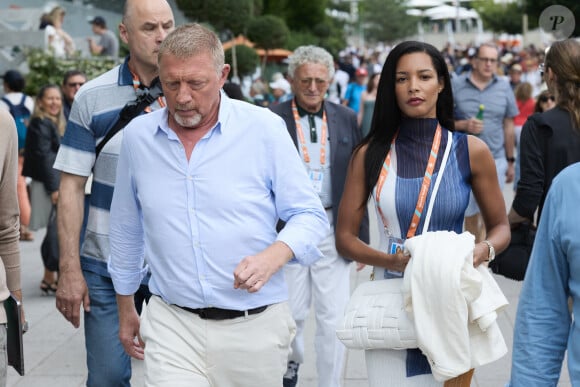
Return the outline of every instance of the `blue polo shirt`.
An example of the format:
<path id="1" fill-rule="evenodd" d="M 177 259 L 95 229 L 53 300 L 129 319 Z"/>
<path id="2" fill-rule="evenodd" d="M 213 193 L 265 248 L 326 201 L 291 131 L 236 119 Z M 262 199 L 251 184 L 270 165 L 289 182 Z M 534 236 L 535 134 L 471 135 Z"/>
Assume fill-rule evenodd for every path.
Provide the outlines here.
<path id="1" fill-rule="evenodd" d="M 506 157 L 505 150 L 505 143 L 503 123 L 504 118 L 513 118 L 519 113 L 514 94 L 507 80 L 494 76 L 487 86 L 482 90 L 475 86 L 471 80 L 471 72 L 452 78 L 452 84 L 455 108 L 455 120 L 462 120 L 477 116 L 476 115 L 481 104 L 485 105 L 483 122 L 484 128 L 482 132 L 477 136 L 487 144 L 491 151 L 494 159 L 502 159 Z"/>

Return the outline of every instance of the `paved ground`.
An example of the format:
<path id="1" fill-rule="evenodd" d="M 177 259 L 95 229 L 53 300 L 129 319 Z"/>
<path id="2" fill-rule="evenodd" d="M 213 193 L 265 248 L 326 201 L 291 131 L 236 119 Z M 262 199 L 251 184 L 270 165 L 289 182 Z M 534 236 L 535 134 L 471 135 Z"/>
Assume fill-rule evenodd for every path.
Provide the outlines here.
<path id="1" fill-rule="evenodd" d="M 21 242 L 23 272 L 22 276 L 25 311 L 31 328 L 25 335 L 24 344 L 26 375 L 22 378 L 10 367 L 8 378 L 8 387 L 79 387 L 84 385 L 86 376 L 84 340 L 82 329 L 75 330 L 56 310 L 54 297 L 41 296 L 39 285 L 42 274 L 42 265 L 39 253 L 42 232 L 37 232 L 35 242 Z M 520 291 L 520 283 L 497 276 L 495 277 L 511 305 L 499 316 L 499 324 L 510 351 L 504 358 L 489 365 L 477 369 L 471 386 L 480 387 L 502 387 L 509 378 L 512 335 L 518 298 Z M 347 354 L 342 387 L 358 387 L 367 386 L 366 371 L 363 351 L 350 350 Z M 301 368 L 300 377 L 300 387 L 316 387 L 315 355 L 313 347 L 314 325 L 311 318 L 307 325 L 306 362 Z M 143 386 L 142 364 L 134 361 L 133 386 Z M 352 272 L 351 281 L 353 287 L 358 283 L 368 278 L 369 270 L 366 269 L 359 273 Z M 559 386 L 570 386 L 567 371 L 562 373 L 562 380 Z M 505 191 L 506 202 L 511 201 L 511 188 L 507 187 Z"/>

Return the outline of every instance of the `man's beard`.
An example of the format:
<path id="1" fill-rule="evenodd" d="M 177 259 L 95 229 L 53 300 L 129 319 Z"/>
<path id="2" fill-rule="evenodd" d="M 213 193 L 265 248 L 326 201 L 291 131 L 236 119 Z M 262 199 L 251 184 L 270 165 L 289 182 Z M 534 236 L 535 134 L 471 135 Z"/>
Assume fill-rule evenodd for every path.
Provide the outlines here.
<path id="1" fill-rule="evenodd" d="M 201 114 L 200 113 L 196 113 L 193 117 L 189 117 L 185 118 L 181 116 L 176 112 L 174 116 L 175 121 L 181 126 L 187 128 L 192 128 L 196 126 L 201 122 L 202 118 Z"/>

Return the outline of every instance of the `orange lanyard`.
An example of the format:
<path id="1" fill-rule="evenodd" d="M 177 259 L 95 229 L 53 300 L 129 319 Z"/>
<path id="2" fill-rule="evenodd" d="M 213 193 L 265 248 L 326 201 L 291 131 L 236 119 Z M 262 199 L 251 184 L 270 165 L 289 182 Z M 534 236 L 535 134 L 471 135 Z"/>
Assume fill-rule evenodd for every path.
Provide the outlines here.
<path id="1" fill-rule="evenodd" d="M 441 126 L 438 124 L 433 141 L 421 188 L 419 194 L 416 206 L 407 235 L 407 239 L 413 237 L 415 234 L 423 211 L 437 158 L 441 142 Z M 380 207 L 380 196 L 382 189 L 387 177 L 390 166 L 391 151 L 389 150 L 384 162 L 377 184 L 375 195 L 377 208 L 382 219 L 385 229 L 387 229 L 387 224 L 386 219 L 383 214 Z M 395 145 L 396 135 L 392 142 L 391 147 Z"/>
<path id="2" fill-rule="evenodd" d="M 301 124 L 300 123 L 300 118 L 296 104 L 294 100 L 292 100 L 292 108 L 294 116 L 296 127 L 297 134 L 299 139 L 304 160 L 306 163 L 310 163 L 310 158 Z M 322 125 L 322 129 L 320 153 L 320 163 L 322 167 L 325 164 L 327 132 L 327 123 L 326 114 L 323 110 Z"/>
<path id="3" fill-rule="evenodd" d="M 133 86 L 135 90 L 139 89 L 141 84 L 140 80 L 137 74 L 135 73 L 130 69 L 130 71 L 132 75 L 133 82 Z M 165 102 L 164 100 L 161 96 L 157 98 L 157 101 L 161 108 L 165 107 Z M 148 113 L 151 112 L 151 108 L 152 107 L 148 106 L 143 110 Z"/>

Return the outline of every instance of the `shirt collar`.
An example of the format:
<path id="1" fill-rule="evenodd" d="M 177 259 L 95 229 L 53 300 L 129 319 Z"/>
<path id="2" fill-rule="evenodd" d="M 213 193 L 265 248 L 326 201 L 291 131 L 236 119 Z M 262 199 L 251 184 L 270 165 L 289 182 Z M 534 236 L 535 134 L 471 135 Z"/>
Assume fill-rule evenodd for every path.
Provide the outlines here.
<path id="1" fill-rule="evenodd" d="M 296 100 L 295 100 L 298 112 L 300 117 L 303 117 L 310 114 L 310 115 L 314 115 L 320 117 L 322 120 L 324 108 L 324 102 L 322 105 L 319 111 L 315 113 L 314 114 L 307 111 L 300 106 Z"/>
<path id="2" fill-rule="evenodd" d="M 128 64 L 130 58 L 128 55 L 120 66 L 118 82 L 118 85 L 121 86 L 133 85 L 133 78 L 130 70 Z"/>
<path id="3" fill-rule="evenodd" d="M 492 74 L 492 77 L 490 81 L 486 84 L 485 88 L 489 87 L 492 84 L 498 81 L 499 78 L 498 78 L 497 74 Z M 471 84 L 475 86 L 471 78 L 472 74 L 472 70 L 471 70 L 467 73 L 466 74 L 466 81 Z"/>

